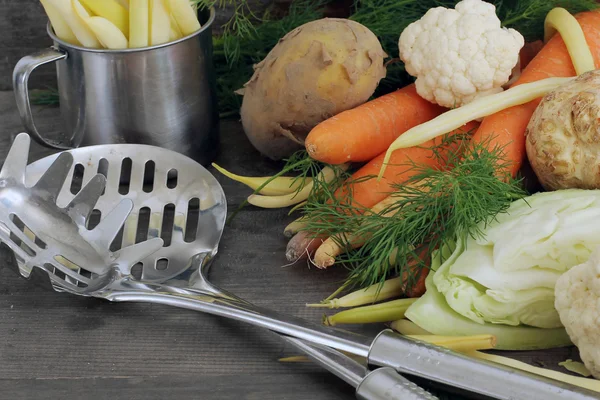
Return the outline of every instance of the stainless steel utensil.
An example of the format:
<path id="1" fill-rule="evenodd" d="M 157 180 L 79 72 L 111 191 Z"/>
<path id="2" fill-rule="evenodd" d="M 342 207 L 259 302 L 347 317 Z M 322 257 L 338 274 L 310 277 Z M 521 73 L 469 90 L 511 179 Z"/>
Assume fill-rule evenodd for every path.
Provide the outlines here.
<path id="1" fill-rule="evenodd" d="M 573 400 L 596 399 L 597 393 L 567 384 L 492 363 L 474 359 L 439 347 L 405 338 L 388 330 L 382 332 L 374 340 L 358 335 L 283 315 L 250 304 L 215 288 L 202 275 L 202 267 L 209 263 L 216 252 L 225 221 L 226 205 L 224 195 L 218 183 L 210 173 L 192 161 L 176 153 L 148 146 L 121 145 L 87 147 L 69 151 L 74 158 L 81 171 L 83 182 L 88 182 L 100 170 L 108 171 L 106 189 L 95 207 L 103 213 L 115 207 L 124 195 L 121 185 L 127 187 L 129 197 L 134 199 L 133 222 L 125 221 L 122 246 L 132 243 L 132 225 L 140 229 L 141 211 L 146 207 L 149 215 L 148 229 L 141 229 L 142 235 L 137 237 L 138 242 L 154 237 L 163 236 L 167 210 L 163 210 L 162 204 L 173 204 L 174 211 L 172 235 L 169 245 L 141 261 L 141 272 L 127 271 L 108 265 L 104 274 L 114 277 L 107 285 L 99 289 L 92 285 L 71 292 L 116 301 L 137 301 L 157 303 L 206 312 L 239 320 L 315 344 L 349 352 L 367 358 L 370 366 L 391 367 L 400 372 L 418 376 L 469 391 L 500 399 L 525 399 L 542 398 L 550 400 L 568 398 Z M 59 155 L 54 155 L 30 165 L 27 170 L 27 178 L 35 181 Z M 73 196 L 72 183 L 66 182 L 57 198 L 67 204 Z M 151 161 L 153 165 L 152 189 L 144 189 L 145 171 Z M 168 170 L 177 170 L 177 190 L 169 189 Z M 191 211 L 190 200 L 197 196 L 197 218 Z M 196 241 L 193 246 L 180 245 L 188 237 L 190 242 Z M 127 172 L 126 159 L 132 167 Z M 56 279 L 49 270 L 51 281 Z M 101 168 L 103 158 L 107 167 Z M 178 251 L 171 254 L 173 245 Z"/>
<path id="2" fill-rule="evenodd" d="M 188 253 L 194 246 L 203 253 L 195 260 L 207 260 L 206 256 L 215 252 L 222 229 L 223 216 L 213 212 L 205 223 L 214 216 L 219 226 L 216 236 L 210 236 L 213 228 L 210 224 L 208 235 L 198 234 L 192 243 L 187 243 L 184 237 L 178 237 L 171 249 L 164 249 L 162 244 L 171 244 L 157 237 L 147 239 L 147 229 L 139 240 L 134 237 L 141 223 L 133 214 L 134 226 L 125 224 L 135 202 L 122 196 L 123 184 L 132 185 L 147 183 L 141 189 L 149 194 L 154 184 L 154 173 L 151 182 L 148 176 L 124 175 L 122 163 L 112 169 L 120 174 L 113 191 L 105 191 L 106 177 L 101 174 L 93 175 L 81 190 L 81 185 L 85 172 L 76 165 L 72 170 L 73 156 L 70 152 L 60 154 L 44 167 L 43 175 L 32 185 L 36 179 L 29 174 L 26 184 L 25 171 L 30 138 L 24 133 L 16 138 L 0 174 L 0 239 L 12 249 L 16 256 L 18 271 L 21 275 L 45 282 L 54 290 L 82 295 L 90 295 L 97 291 L 121 290 L 127 286 L 132 267 L 142 260 L 151 260 L 155 267 L 149 279 L 160 281 L 171 280 L 172 270 L 178 267 L 168 263 L 181 255 L 185 265 L 189 260 Z M 391 369 L 382 368 L 368 374 L 366 368 L 347 356 L 333 349 L 313 346 L 293 337 L 283 337 L 290 343 L 307 354 L 319 364 L 357 388 L 357 398 L 365 400 L 393 400 L 399 398 L 420 400 L 437 399 Z M 167 179 L 158 187 L 180 186 L 195 191 L 192 184 L 197 173 L 201 177 L 208 172 L 187 158 L 179 156 L 181 162 L 170 163 L 185 172 L 182 177 L 177 170 L 164 171 Z M 115 208 L 104 207 L 105 216 L 92 221 L 94 208 L 102 195 L 110 199 Z M 222 190 L 203 190 L 202 203 L 224 204 Z M 64 208 L 58 206 L 57 200 L 67 180 L 68 191 L 76 194 Z M 227 300 L 234 297 L 209 284 L 205 276 L 201 275 L 200 280 L 212 294 Z M 186 215 L 173 215 L 174 231 L 182 233 L 190 213 Z M 119 249 L 112 253 L 109 247 L 117 235 L 121 226 L 128 226 L 127 235 L 117 241 Z M 173 190 L 158 196 L 147 197 L 156 202 L 170 197 L 175 204 L 180 191 Z M 152 254 L 163 247 L 162 256 L 171 257 L 158 259 Z M 209 262 L 203 262 L 200 272 L 208 272 Z M 134 187 L 130 194 L 137 199 L 141 198 Z M 111 169 L 106 165 L 105 175 L 112 177 Z M 158 232 L 157 227 L 152 225 L 149 232 Z M 140 243 L 123 246 L 123 242 L 136 242 Z M 160 268 L 162 260 L 167 260 L 164 268 Z M 44 270 L 46 274 L 41 276 L 35 272 Z M 73 174 L 72 179 L 66 180 L 69 173 Z M 162 225 L 161 231 L 169 230 Z M 91 157 L 86 165 L 91 166 Z"/>
<path id="3" fill-rule="evenodd" d="M 218 116 L 215 87 L 216 82 L 212 62 L 212 25 L 215 19 L 215 10 L 200 11 L 200 20 L 203 25 L 199 31 L 174 42 L 143 48 L 116 50 L 91 49 L 73 45 L 58 39 L 49 23 L 46 31 L 54 43 L 52 47 L 22 58 L 16 65 L 13 72 L 13 86 L 20 115 L 27 132 L 39 143 L 45 146 L 60 149 L 101 144 L 133 143 L 153 145 L 180 152 L 206 165 L 216 154 L 218 143 Z M 56 61 L 57 78 L 61 112 L 64 123 L 66 142 L 59 143 L 43 137 L 36 128 L 30 106 L 28 90 L 28 79 L 33 70 L 39 66 Z"/>

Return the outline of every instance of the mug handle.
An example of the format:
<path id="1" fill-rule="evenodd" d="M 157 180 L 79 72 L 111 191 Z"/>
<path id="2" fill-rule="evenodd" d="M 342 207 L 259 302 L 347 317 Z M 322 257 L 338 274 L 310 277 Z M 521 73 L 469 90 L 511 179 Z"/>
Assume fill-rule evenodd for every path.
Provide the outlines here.
<path id="1" fill-rule="evenodd" d="M 16 98 L 16 102 L 19 114 L 26 131 L 32 136 L 35 141 L 44 146 L 55 149 L 64 150 L 72 149 L 72 147 L 67 147 L 43 138 L 38 131 L 34 123 L 29 96 L 28 85 L 29 78 L 32 72 L 38 67 L 45 64 L 65 59 L 67 58 L 67 53 L 59 50 L 53 47 L 51 47 L 33 54 L 21 58 L 16 65 L 13 71 L 13 88 Z"/>

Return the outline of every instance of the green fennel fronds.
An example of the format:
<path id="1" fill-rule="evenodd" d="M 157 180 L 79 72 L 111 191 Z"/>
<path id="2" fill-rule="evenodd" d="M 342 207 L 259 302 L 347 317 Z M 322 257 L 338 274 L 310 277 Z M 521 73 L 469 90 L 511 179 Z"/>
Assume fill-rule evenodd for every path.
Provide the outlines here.
<path id="1" fill-rule="evenodd" d="M 518 180 L 497 174 L 508 164 L 503 159 L 503 148 L 490 146 L 488 142 L 475 144 L 456 134 L 434 149 L 435 157 L 440 157 L 442 168 L 433 168 L 429 166 L 411 163 L 407 164 L 414 175 L 402 184 L 394 185 L 395 201 L 379 214 L 373 213 L 352 203 L 350 190 L 348 199 L 335 199 L 332 195 L 327 197 L 330 203 L 309 200 L 305 208 L 306 230 L 330 236 L 348 231 L 367 239 L 361 248 L 349 251 L 345 256 L 338 258 L 337 262 L 346 265 L 351 271 L 348 280 L 351 287 L 363 287 L 382 282 L 389 277 L 402 276 L 409 280 L 414 279 L 422 268 L 427 268 L 427 261 L 433 250 L 464 235 L 482 236 L 485 224 L 507 209 L 513 201 L 526 195 Z"/>

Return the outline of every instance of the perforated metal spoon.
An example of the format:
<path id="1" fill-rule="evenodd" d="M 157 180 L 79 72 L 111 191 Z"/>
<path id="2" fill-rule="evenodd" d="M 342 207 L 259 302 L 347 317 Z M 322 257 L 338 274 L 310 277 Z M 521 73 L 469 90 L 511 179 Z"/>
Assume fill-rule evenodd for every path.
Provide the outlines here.
<path id="1" fill-rule="evenodd" d="M 157 283 L 169 282 L 179 289 L 186 289 L 186 285 L 197 284 L 201 290 L 199 294 L 190 286 L 188 295 L 194 297 L 206 292 L 227 301 L 234 299 L 241 304 L 251 305 L 211 285 L 203 274 L 208 272 L 210 258 L 216 252 L 223 226 L 225 211 L 224 195 L 221 189 L 208 191 L 207 178 L 213 178 L 204 169 L 188 159 L 172 153 L 168 170 L 162 170 L 146 157 L 161 159 L 161 149 L 147 147 L 156 153 L 139 153 L 136 147 L 129 147 L 130 153 L 124 154 L 113 147 L 100 146 L 85 154 L 76 150 L 77 162 L 69 151 L 40 161 L 26 170 L 29 136 L 20 134 L 15 140 L 0 174 L 0 238 L 16 255 L 18 273 L 54 290 L 81 295 L 108 298 L 113 291 L 120 292 L 131 286 L 142 291 L 146 290 L 141 278 Z M 283 338 L 327 369 L 357 388 L 357 398 L 365 400 L 420 399 L 437 399 L 389 368 L 380 368 L 373 372 L 344 354 L 330 348 L 314 346 L 292 337 Z M 200 194 L 195 222 L 191 205 L 194 201 L 185 191 Z M 145 209 L 159 211 L 145 219 L 141 217 Z M 208 229 L 198 233 L 197 226 Z M 144 274 L 144 264 L 151 269 Z M 137 267 L 135 278 L 131 269 Z M 64 208 L 57 203 L 68 203 Z M 144 175 L 136 173 L 143 168 Z M 200 253 L 189 259 L 194 252 Z"/>
<path id="2" fill-rule="evenodd" d="M 125 221 L 123 238 L 113 241 L 113 251 L 119 252 L 119 247 L 161 236 L 165 237 L 165 246 L 142 260 L 139 273 L 134 268 L 127 271 L 117 265 L 107 265 L 88 280 L 88 286 L 82 288 L 78 283 L 64 289 L 73 293 L 102 298 L 113 301 L 137 301 L 157 303 L 206 312 L 246 322 L 317 345 L 344 351 L 367 358 L 370 366 L 392 367 L 397 371 L 414 375 L 498 399 L 541 398 L 550 400 L 568 398 L 575 400 L 596 399 L 596 393 L 567 384 L 492 363 L 474 359 L 439 347 L 415 341 L 395 334 L 388 330 L 382 332 L 373 340 L 362 336 L 312 323 L 255 306 L 217 289 L 204 278 L 201 271 L 214 255 L 224 226 L 226 210 L 225 197 L 219 184 L 209 172 L 194 162 L 176 153 L 148 146 L 130 145 L 96 146 L 70 150 L 81 172 L 83 182 L 91 181 L 97 172 L 106 172 L 106 189 L 95 207 L 103 214 L 117 206 L 124 195 L 133 200 L 134 206 L 131 216 Z M 27 168 L 27 179 L 34 181 L 43 174 L 59 155 L 55 155 L 34 163 Z M 165 223 L 168 203 L 174 207 L 172 237 L 167 241 Z M 58 194 L 58 201 L 68 204 L 73 196 L 67 183 Z M 153 170 L 152 189 L 144 189 L 145 175 L 144 170 Z M 177 185 L 169 185 L 169 171 L 177 170 Z M 193 198 L 197 198 L 198 210 L 195 218 L 191 206 Z M 149 216 L 147 225 L 139 215 L 147 208 Z M 52 281 L 57 281 L 53 271 L 46 269 Z M 70 279 L 79 282 L 78 273 L 71 273 Z M 390 389 L 387 394 L 400 393 Z M 102 186 L 102 182 L 96 179 L 95 184 Z M 187 239 L 195 245 L 185 245 Z M 102 169 L 103 160 L 109 165 Z M 134 232 L 142 232 L 136 239 Z"/>

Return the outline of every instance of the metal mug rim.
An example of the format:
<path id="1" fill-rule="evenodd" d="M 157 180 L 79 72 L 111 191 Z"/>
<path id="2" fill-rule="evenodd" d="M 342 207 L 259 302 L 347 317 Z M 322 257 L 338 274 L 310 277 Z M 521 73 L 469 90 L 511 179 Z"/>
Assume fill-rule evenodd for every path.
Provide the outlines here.
<path id="1" fill-rule="evenodd" d="M 209 9 L 210 14 L 207 22 L 201 26 L 200 30 L 176 40 L 157 45 L 138 48 L 116 49 L 103 49 L 89 48 L 75 45 L 66 42 L 60 39 L 54 34 L 50 21 L 47 24 L 47 32 L 51 39 L 62 47 L 93 53 L 106 53 L 110 54 L 129 53 L 133 53 L 145 51 L 167 47 L 175 45 L 185 41 L 191 38 L 199 35 L 212 26 L 216 18 L 216 12 L 214 7 Z"/>

